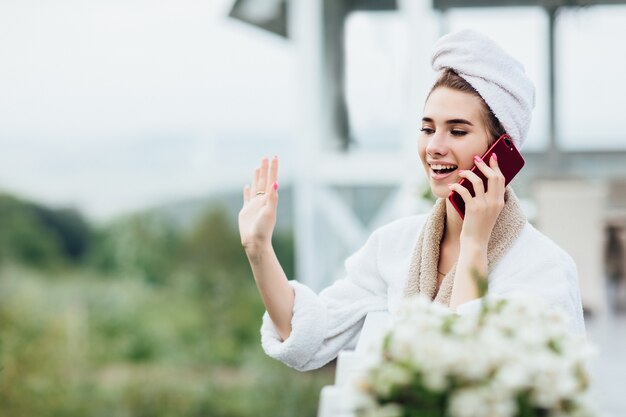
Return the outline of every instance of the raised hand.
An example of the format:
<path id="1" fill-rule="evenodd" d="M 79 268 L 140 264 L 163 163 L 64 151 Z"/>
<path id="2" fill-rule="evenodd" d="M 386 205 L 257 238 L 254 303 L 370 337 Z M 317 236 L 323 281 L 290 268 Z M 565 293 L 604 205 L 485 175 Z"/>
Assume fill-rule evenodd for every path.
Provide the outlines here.
<path id="1" fill-rule="evenodd" d="M 276 223 L 276 216 L 278 201 L 278 185 L 277 181 L 278 169 L 278 159 L 275 155 L 270 162 L 267 158 L 262 158 L 261 166 L 255 169 L 252 185 L 246 184 L 243 191 L 243 206 L 238 217 L 241 242 L 246 252 L 250 253 L 271 245 L 272 234 Z"/>

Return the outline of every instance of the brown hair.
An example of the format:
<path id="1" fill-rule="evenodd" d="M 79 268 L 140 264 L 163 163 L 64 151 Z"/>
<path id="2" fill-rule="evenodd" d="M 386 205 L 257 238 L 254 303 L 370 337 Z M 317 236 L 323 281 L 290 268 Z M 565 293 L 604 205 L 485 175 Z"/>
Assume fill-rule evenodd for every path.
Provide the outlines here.
<path id="1" fill-rule="evenodd" d="M 427 99 L 432 93 L 436 89 L 440 87 L 446 87 L 458 91 L 468 93 L 480 98 L 481 106 L 481 115 L 486 126 L 490 139 L 489 143 L 491 144 L 498 138 L 506 132 L 502 125 L 482 97 L 465 79 L 460 76 L 452 69 L 446 68 L 439 77 L 428 94 Z"/>

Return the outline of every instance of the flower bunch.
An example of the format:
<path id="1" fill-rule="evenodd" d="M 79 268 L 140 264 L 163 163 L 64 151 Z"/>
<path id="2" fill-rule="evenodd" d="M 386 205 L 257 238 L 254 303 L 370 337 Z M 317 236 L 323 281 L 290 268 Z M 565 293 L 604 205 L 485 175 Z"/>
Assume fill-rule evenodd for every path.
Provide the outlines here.
<path id="1" fill-rule="evenodd" d="M 575 335 L 569 332 L 567 317 L 560 311 L 531 298 L 521 297 L 502 299 L 484 297 L 480 309 L 459 316 L 447 308 L 419 296 L 406 300 L 398 311 L 393 325 L 378 345 L 373 348 L 368 372 L 358 383 L 359 389 L 363 394 L 357 414 L 364 417 L 382 416 L 451 417 L 585 417 L 596 415 L 587 403 L 588 375 L 585 362 L 595 351 L 583 335 Z"/>

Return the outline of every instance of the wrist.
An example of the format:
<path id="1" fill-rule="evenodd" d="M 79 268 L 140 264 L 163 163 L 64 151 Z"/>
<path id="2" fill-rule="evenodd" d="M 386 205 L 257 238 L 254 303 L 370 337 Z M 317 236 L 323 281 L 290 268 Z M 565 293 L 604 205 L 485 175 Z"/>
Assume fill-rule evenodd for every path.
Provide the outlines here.
<path id="1" fill-rule="evenodd" d="M 251 262 L 257 260 L 265 255 L 273 252 L 273 247 L 270 240 L 269 242 L 253 242 L 243 245 L 245 253 Z"/>
<path id="2" fill-rule="evenodd" d="M 470 238 L 461 239 L 460 244 L 460 252 L 467 254 L 471 256 L 475 256 L 486 255 L 488 247 L 488 242 L 484 242 L 476 239 Z"/>

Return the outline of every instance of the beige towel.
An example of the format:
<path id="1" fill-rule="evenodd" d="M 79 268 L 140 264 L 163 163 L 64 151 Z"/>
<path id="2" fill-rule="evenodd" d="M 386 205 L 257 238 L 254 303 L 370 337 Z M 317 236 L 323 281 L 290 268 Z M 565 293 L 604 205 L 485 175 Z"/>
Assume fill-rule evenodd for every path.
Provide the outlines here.
<path id="1" fill-rule="evenodd" d="M 431 299 L 448 307 L 453 286 L 456 268 L 456 262 L 451 270 L 444 278 L 437 292 L 437 273 L 440 251 L 440 245 L 443 234 L 446 218 L 446 199 L 439 199 L 435 204 L 421 231 L 412 257 L 407 284 L 405 288 L 405 296 L 420 294 L 426 295 Z M 505 191 L 505 204 L 494 226 L 488 245 L 488 268 L 489 272 L 508 250 L 526 225 L 527 220 L 512 189 L 508 186 Z"/>

